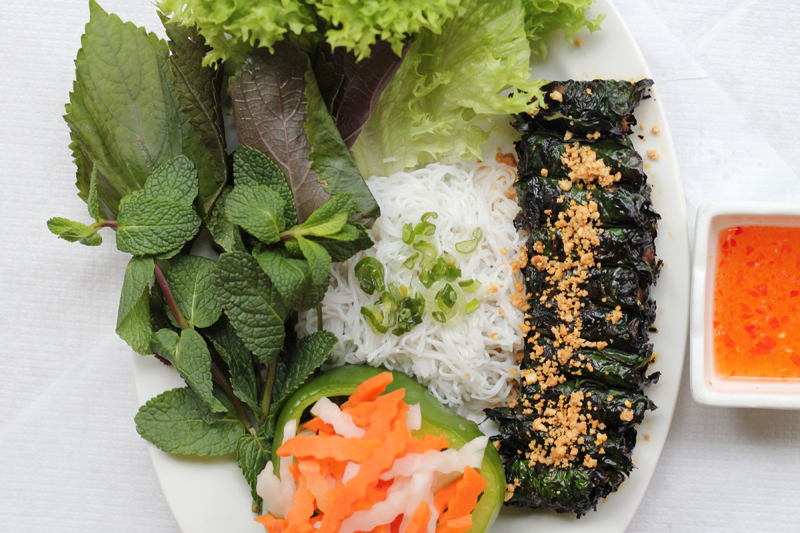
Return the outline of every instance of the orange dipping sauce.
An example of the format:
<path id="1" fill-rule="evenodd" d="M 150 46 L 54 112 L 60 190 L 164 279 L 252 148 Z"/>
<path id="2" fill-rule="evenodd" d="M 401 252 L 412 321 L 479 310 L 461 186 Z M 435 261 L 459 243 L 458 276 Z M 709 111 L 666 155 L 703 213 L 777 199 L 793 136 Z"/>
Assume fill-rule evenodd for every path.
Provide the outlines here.
<path id="1" fill-rule="evenodd" d="M 769 378 L 800 378 L 800 227 L 764 226 L 740 226 L 721 231 L 718 243 L 714 293 L 714 366 L 719 377 Z"/>

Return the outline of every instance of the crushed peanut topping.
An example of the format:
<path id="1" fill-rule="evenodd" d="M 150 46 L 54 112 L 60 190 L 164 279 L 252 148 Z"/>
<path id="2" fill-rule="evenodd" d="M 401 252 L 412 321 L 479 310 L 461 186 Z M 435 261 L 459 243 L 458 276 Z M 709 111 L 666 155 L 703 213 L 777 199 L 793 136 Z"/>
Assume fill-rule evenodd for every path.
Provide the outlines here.
<path id="1" fill-rule="evenodd" d="M 658 125 L 654 125 L 651 130 L 652 133 L 654 134 L 658 134 L 660 133 L 660 129 Z"/>
<path id="2" fill-rule="evenodd" d="M 620 420 L 628 422 L 632 421 L 634 418 L 633 411 L 629 409 L 625 409 L 620 415 Z"/>
<path id="3" fill-rule="evenodd" d="M 561 162 L 571 170 L 568 176 L 573 183 L 581 183 L 592 189 L 598 186 L 603 187 L 607 187 L 617 182 L 621 179 L 621 172 L 612 175 L 610 169 L 602 159 L 598 159 L 596 152 L 589 146 L 580 146 L 578 142 L 571 145 L 565 145 L 565 152 L 561 157 Z"/>
<path id="4" fill-rule="evenodd" d="M 572 139 L 573 138 L 573 134 L 572 132 L 568 130 L 565 134 L 564 137 L 564 141 L 568 141 Z"/>
<path id="5" fill-rule="evenodd" d="M 653 160 L 658 160 L 660 156 L 659 155 L 657 151 L 658 150 L 652 149 L 654 150 L 647 150 L 646 153 L 648 157 L 649 158 Z"/>
<path id="6" fill-rule="evenodd" d="M 583 40 L 581 39 L 576 39 L 574 44 L 578 47 L 582 46 L 583 42 Z"/>
<path id="7" fill-rule="evenodd" d="M 563 95 L 559 91 L 555 90 L 550 93 L 549 97 L 553 100 L 558 102 L 562 102 L 563 100 Z"/>

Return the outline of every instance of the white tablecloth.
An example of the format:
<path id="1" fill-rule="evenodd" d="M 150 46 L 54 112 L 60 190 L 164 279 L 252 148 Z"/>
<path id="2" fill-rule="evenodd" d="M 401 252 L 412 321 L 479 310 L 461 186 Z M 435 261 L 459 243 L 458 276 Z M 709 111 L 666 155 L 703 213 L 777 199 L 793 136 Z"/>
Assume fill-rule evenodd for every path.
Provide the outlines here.
<path id="1" fill-rule="evenodd" d="M 171 532 L 179 531 L 163 498 L 142 439 L 136 433 L 132 419 L 137 409 L 128 348 L 114 334 L 116 307 L 106 305 L 119 296 L 126 258 L 111 246 L 92 249 L 57 241 L 44 224 L 51 215 L 85 220 L 85 205 L 76 197 L 67 128 L 61 117 L 74 73 L 73 61 L 89 11 L 86 0 L 1 0 L 0 5 L 0 154 L 0 243 L 0 531 Z M 800 15 L 794 0 L 618 0 L 617 4 L 643 50 L 659 86 L 678 150 L 692 232 L 696 206 L 711 200 L 752 200 L 799 201 L 800 183 L 792 162 L 800 156 L 798 103 Z M 800 412 L 718 409 L 700 406 L 691 401 L 686 371 L 671 432 L 648 492 L 628 531 L 632 532 L 753 532 L 800 531 Z M 161 28 L 152 5 L 144 0 L 103 0 L 103 7 L 150 29 Z"/>

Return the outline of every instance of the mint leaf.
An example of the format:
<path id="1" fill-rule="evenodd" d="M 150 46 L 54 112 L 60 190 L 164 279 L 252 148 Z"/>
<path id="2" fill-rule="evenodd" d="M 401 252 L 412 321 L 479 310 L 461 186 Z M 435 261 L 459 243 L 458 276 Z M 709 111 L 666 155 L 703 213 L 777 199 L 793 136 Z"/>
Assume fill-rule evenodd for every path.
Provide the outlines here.
<path id="1" fill-rule="evenodd" d="M 210 51 L 203 36 L 199 34 L 196 27 L 179 25 L 168 21 L 164 15 L 159 13 L 169 39 L 169 47 L 172 53 L 168 61 L 175 79 L 173 84 L 178 100 L 191 128 L 183 141 L 184 153 L 194 162 L 199 180 L 199 193 L 198 200 L 202 218 L 207 218 L 227 181 L 227 154 L 221 105 L 221 87 L 224 68 L 202 67 L 203 57 Z"/>
<path id="2" fill-rule="evenodd" d="M 283 346 L 285 336 L 284 323 L 288 312 L 283 304 L 279 293 L 253 257 L 243 252 L 234 252 L 221 255 L 216 264 L 218 295 L 223 308 L 243 343 L 263 362 L 269 364 L 275 359 Z"/>
<path id="3" fill-rule="evenodd" d="M 311 149 L 309 156 L 311 160 L 311 168 L 319 174 L 319 179 L 326 183 L 325 192 L 333 195 L 346 192 L 351 193 L 357 201 L 358 210 L 365 225 L 370 226 L 380 214 L 380 209 L 358 169 L 329 112 L 309 63 L 309 67 L 305 74 L 306 85 L 305 90 L 307 119 L 304 126 Z"/>
<path id="4" fill-rule="evenodd" d="M 206 423 L 196 407 L 192 392 L 187 388 L 177 388 L 165 392 L 153 398 L 140 408 L 135 418 L 137 432 L 144 438 L 152 442 L 162 451 L 187 455 L 216 456 L 228 454 L 236 450 L 239 437 L 244 433 L 243 425 L 235 416 L 230 415 L 211 424 Z"/>
<path id="5" fill-rule="evenodd" d="M 245 247 L 242 240 L 240 228 L 227 220 L 225 206 L 227 198 L 234 188 L 229 186 L 225 188 L 216 202 L 207 223 L 207 226 L 212 235 L 214 241 L 227 252 L 240 251 L 245 251 Z"/>
<path id="6" fill-rule="evenodd" d="M 279 371 L 276 377 L 273 398 L 270 408 L 270 417 L 277 417 L 285 401 L 305 383 L 308 379 L 330 356 L 334 346 L 338 341 L 337 336 L 328 331 L 318 331 L 299 340 L 292 346 L 286 358 L 287 364 L 279 366 Z"/>
<path id="7" fill-rule="evenodd" d="M 272 434 L 266 434 L 267 426 L 263 424 L 256 434 L 246 433 L 240 436 L 237 445 L 237 463 L 251 488 L 251 494 L 254 502 L 261 506 L 262 500 L 256 492 L 257 477 L 265 467 L 267 463 L 271 458 L 271 454 Z"/>
<path id="8" fill-rule="evenodd" d="M 155 265 L 154 260 L 149 257 L 134 256 L 130 260 L 126 269 L 118 312 L 116 333 L 138 353 L 144 355 L 152 353 L 150 349 L 150 342 L 152 330 L 149 308 L 149 280 L 153 277 Z"/>
<path id="9" fill-rule="evenodd" d="M 323 246 L 314 241 L 312 241 L 301 236 L 297 236 L 297 241 L 300 249 L 303 255 L 307 260 L 309 265 L 311 278 L 314 285 L 328 287 L 330 278 L 331 257 Z"/>
<path id="10" fill-rule="evenodd" d="M 360 233 L 355 225 L 345 225 L 338 233 L 331 234 L 324 236 L 328 239 L 331 239 L 341 241 L 354 241 L 360 237 L 361 237 L 361 233 Z"/>
<path id="11" fill-rule="evenodd" d="M 172 201 L 152 198 L 145 195 L 125 202 L 122 206 L 117 219 L 118 229 L 116 235 L 117 249 L 136 255 L 148 255 L 171 251 L 181 246 L 194 237 L 200 226 L 201 221 L 192 207 Z"/>
<path id="12" fill-rule="evenodd" d="M 324 298 L 327 286 L 316 286 L 312 283 L 309 263 L 305 260 L 286 257 L 278 250 L 256 250 L 253 254 L 261 268 L 269 277 L 280 294 L 285 305 L 294 310 L 301 311 L 313 308 Z"/>
<path id="13" fill-rule="evenodd" d="M 297 225 L 297 215 L 292 194 L 288 186 L 284 175 L 271 159 L 256 149 L 245 145 L 239 145 L 234 155 L 233 173 L 236 185 L 250 186 L 255 185 L 264 185 L 279 193 L 284 203 L 284 209 L 285 227 L 291 227 Z"/>
<path id="14" fill-rule="evenodd" d="M 354 230 L 358 236 L 351 241 L 343 242 L 345 240 L 328 240 L 329 239 L 336 239 L 335 235 L 329 236 L 326 240 L 316 241 L 330 254 L 332 262 L 341 262 L 345 261 L 360 251 L 366 250 L 374 245 L 365 228 L 360 224 L 350 221 L 342 231 L 349 232 L 345 235 L 349 238 Z M 287 241 L 287 250 L 289 247 L 291 241 Z"/>
<path id="15" fill-rule="evenodd" d="M 198 193 L 198 181 L 197 172 L 192 162 L 186 156 L 180 155 L 160 164 L 148 178 L 145 184 L 145 192 L 155 198 L 173 201 L 185 205 L 191 206 Z"/>
<path id="16" fill-rule="evenodd" d="M 203 257 L 184 255 L 179 255 L 172 261 L 166 278 L 181 313 L 192 328 L 205 328 L 214 324 L 221 317 L 222 309 L 216 294 L 214 261 Z M 171 311 L 167 312 L 173 319 Z"/>
<path id="17" fill-rule="evenodd" d="M 192 329 L 185 329 L 180 332 L 180 336 L 174 330 L 163 329 L 154 333 L 151 340 L 152 350 L 171 362 L 176 369 L 192 390 L 197 393 L 213 412 L 225 412 L 226 408 L 222 404 L 213 394 L 213 384 L 211 372 L 211 357 L 204 339 L 198 332 Z"/>
<path id="18" fill-rule="evenodd" d="M 311 225 L 306 227 L 308 235 L 323 237 L 340 232 L 346 225 L 349 217 L 347 213 L 338 213 L 326 221 Z"/>
<path id="19" fill-rule="evenodd" d="M 163 41 L 130 23 L 124 24 L 117 16 L 108 14 L 93 0 L 90 4 L 90 21 L 87 25 L 76 60 L 76 78 L 65 118 L 71 130 L 75 160 L 78 165 L 78 183 L 82 198 L 87 199 L 90 184 L 86 177 L 96 170 L 96 187 L 100 204 L 105 205 L 108 211 L 106 218 L 114 218 L 120 199 L 127 194 L 143 187 L 147 178 L 159 164 L 183 152 L 182 144 L 188 129 L 187 121 L 181 112 L 172 87 L 174 77 L 167 64 L 168 48 Z"/>
<path id="20" fill-rule="evenodd" d="M 296 206 L 298 222 L 302 222 L 328 199 L 329 194 L 325 192 L 316 171 L 311 168 L 310 145 L 303 126 L 307 117 L 304 75 L 308 67 L 308 57 L 298 48 L 285 40 L 273 44 L 274 54 L 264 49 L 257 49 L 250 53 L 234 78 L 230 78 L 230 91 L 240 143 L 250 146 L 270 157 L 284 174 Z"/>
<path id="21" fill-rule="evenodd" d="M 195 391 L 190 388 L 190 391 L 195 403 L 195 407 L 203 420 L 208 424 L 212 424 L 221 419 L 228 417 L 228 413 L 234 413 L 235 409 L 222 388 L 214 383 L 213 393 L 214 397 L 225 407 L 225 410 L 218 412 L 211 411 L 208 405 Z"/>
<path id="22" fill-rule="evenodd" d="M 226 318 L 218 322 L 211 328 L 204 330 L 204 332 L 230 370 L 230 381 L 234 394 L 252 409 L 256 414 L 260 414 L 260 407 L 257 392 L 256 378 L 253 366 L 252 354 L 237 335 L 232 325 Z"/>
<path id="23" fill-rule="evenodd" d="M 99 201 L 97 187 L 97 169 L 95 168 L 92 170 L 87 202 L 89 214 L 95 221 L 99 221 L 101 219 Z"/>
<path id="24" fill-rule="evenodd" d="M 97 232 L 97 228 L 63 218 L 59 217 L 48 219 L 47 224 L 48 228 L 52 233 L 69 242 L 78 242 L 90 246 L 96 246 L 102 243 L 102 238 Z"/>
<path id="25" fill-rule="evenodd" d="M 280 240 L 279 234 L 285 229 L 284 205 L 279 194 L 263 184 L 253 186 L 235 186 L 232 192 L 228 195 L 225 206 L 225 214 L 229 222 L 240 226 L 261 241 L 267 244 L 273 243 Z"/>
<path id="26" fill-rule="evenodd" d="M 309 216 L 309 218 L 300 226 L 304 228 L 327 221 L 336 215 L 344 213 L 349 217 L 357 212 L 357 203 L 352 194 L 344 192 L 333 196 L 321 207 Z"/>

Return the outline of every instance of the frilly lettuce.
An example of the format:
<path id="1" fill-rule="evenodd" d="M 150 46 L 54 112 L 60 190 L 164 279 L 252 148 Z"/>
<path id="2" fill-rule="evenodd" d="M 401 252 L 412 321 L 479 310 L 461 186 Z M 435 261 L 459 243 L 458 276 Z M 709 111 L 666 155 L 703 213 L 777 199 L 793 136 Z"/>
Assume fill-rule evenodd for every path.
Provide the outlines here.
<path id="1" fill-rule="evenodd" d="M 466 8 L 464 15 L 445 23 L 439 35 L 425 29 L 417 36 L 400 68 L 381 96 L 375 110 L 351 150 L 363 176 L 386 175 L 411 167 L 435 161 L 450 162 L 481 157 L 480 145 L 488 139 L 488 133 L 481 125 L 493 115 L 536 111 L 538 104 L 529 102 L 541 95 L 542 80 L 530 80 L 530 49 L 524 24 L 525 14 L 521 0 L 494 1 L 466 0 L 461 4 Z"/>
<path id="2" fill-rule="evenodd" d="M 227 59 L 235 55 L 244 55 L 254 47 L 267 47 L 271 52 L 275 43 L 291 36 L 305 36 L 297 42 L 313 42 L 315 38 L 324 37 L 332 47 L 341 47 L 354 52 L 359 59 L 370 56 L 370 46 L 379 39 L 389 43 L 399 56 L 405 39 L 424 29 L 437 33 L 446 21 L 463 12 L 460 6 L 462 0 L 205 0 L 159 0 L 158 7 L 176 22 L 186 26 L 196 25 L 212 50 L 205 58 L 205 64 Z"/>
<path id="3" fill-rule="evenodd" d="M 595 0 L 521 0 L 525 11 L 525 29 L 533 52 L 545 57 L 547 50 L 543 40 L 555 29 L 563 29 L 568 41 L 573 42 L 573 35 L 580 33 L 585 25 L 591 31 L 597 31 L 605 15 L 600 15 L 593 20 L 587 20 L 585 13 Z"/>

